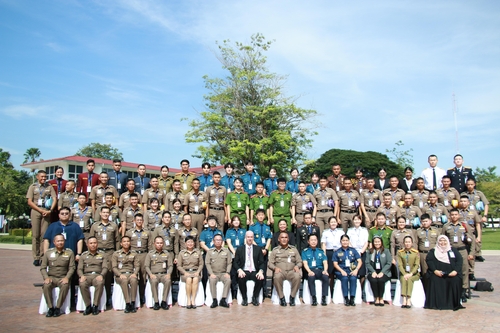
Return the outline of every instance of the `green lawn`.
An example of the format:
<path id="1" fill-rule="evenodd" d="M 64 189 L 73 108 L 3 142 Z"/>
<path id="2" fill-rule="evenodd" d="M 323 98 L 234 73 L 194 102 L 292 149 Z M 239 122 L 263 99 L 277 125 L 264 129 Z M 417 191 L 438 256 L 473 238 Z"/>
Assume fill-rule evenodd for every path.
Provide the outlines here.
<path id="1" fill-rule="evenodd" d="M 496 230 L 497 231 L 493 230 L 487 229 L 489 230 L 483 230 L 482 245 L 482 249 L 485 250 L 500 250 L 500 229 Z"/>
<path id="2" fill-rule="evenodd" d="M 0 243 L 18 244 L 22 244 L 22 236 L 15 236 L 7 235 L 4 235 L 0 236 Z M 32 240 L 32 238 L 30 237 L 25 237 L 24 240 L 25 240 L 25 244 L 31 244 Z"/>

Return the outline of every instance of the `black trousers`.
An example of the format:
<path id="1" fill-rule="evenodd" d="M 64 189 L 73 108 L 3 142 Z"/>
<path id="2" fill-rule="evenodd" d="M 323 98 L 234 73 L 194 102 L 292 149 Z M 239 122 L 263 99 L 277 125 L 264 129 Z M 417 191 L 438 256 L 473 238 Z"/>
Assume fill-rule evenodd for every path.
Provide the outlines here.
<path id="1" fill-rule="evenodd" d="M 368 274 L 367 277 L 371 287 L 373 294 L 375 298 L 382 298 L 385 290 L 385 283 L 390 280 L 388 276 L 384 274 L 381 278 L 373 278 L 371 274 Z"/>
<path id="2" fill-rule="evenodd" d="M 250 280 L 255 282 L 255 286 L 253 292 L 253 297 L 258 297 L 264 282 L 265 282 L 265 278 L 262 280 L 257 279 L 256 274 L 259 272 L 255 271 L 250 272 L 248 271 L 243 271 L 246 275 L 242 278 L 238 278 L 238 282 L 239 288 L 243 298 L 246 298 L 247 294 L 247 289 L 246 282 Z"/>

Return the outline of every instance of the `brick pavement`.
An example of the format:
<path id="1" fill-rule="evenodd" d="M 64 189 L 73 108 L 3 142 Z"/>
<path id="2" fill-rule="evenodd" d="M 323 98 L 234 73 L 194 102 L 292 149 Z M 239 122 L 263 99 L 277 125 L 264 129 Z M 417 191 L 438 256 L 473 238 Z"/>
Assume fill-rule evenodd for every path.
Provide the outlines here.
<path id="1" fill-rule="evenodd" d="M 75 332 L 108 330 L 106 331 L 136 332 L 146 329 L 150 332 L 165 332 L 173 329 L 185 332 L 199 332 L 201 327 L 212 332 L 226 331 L 235 332 L 243 329 L 248 332 L 275 332 L 283 328 L 288 332 L 328 332 L 344 330 L 352 331 L 390 332 L 500 332 L 500 255 L 486 255 L 486 262 L 476 264 L 476 276 L 488 278 L 498 290 L 491 293 L 476 293 L 480 298 L 474 298 L 464 305 L 468 308 L 457 312 L 417 309 L 402 309 L 394 306 L 376 307 L 365 304 L 347 308 L 342 305 L 334 305 L 313 307 L 308 305 L 282 308 L 272 304 L 268 298 L 261 307 L 232 305 L 230 309 L 201 307 L 194 310 L 188 310 L 175 306 L 168 311 L 142 308 L 135 314 L 125 314 L 121 311 L 109 310 L 96 316 L 83 316 L 75 312 L 56 318 L 47 318 L 37 313 L 41 295 L 41 288 L 33 286 L 33 283 L 41 283 L 42 279 L 38 268 L 31 265 L 31 253 L 27 251 L 0 249 L 0 332 L 25 332 L 30 330 Z"/>

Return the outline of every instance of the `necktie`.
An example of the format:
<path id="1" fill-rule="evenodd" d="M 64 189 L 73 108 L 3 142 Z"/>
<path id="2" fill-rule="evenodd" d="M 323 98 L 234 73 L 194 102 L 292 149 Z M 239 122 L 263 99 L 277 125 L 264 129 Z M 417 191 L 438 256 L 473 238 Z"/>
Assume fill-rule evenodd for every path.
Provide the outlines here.
<path id="1" fill-rule="evenodd" d="M 436 182 L 436 175 L 434 167 L 433 170 L 433 190 L 436 190 L 437 187 Z"/>
<path id="2" fill-rule="evenodd" d="M 312 227 L 310 226 L 308 226 L 308 233 L 311 234 L 312 232 Z"/>
<path id="3" fill-rule="evenodd" d="M 248 271 L 251 272 L 252 272 L 252 251 L 251 253 L 252 249 L 250 245 L 248 248 L 247 246 L 247 255 L 248 267 Z"/>

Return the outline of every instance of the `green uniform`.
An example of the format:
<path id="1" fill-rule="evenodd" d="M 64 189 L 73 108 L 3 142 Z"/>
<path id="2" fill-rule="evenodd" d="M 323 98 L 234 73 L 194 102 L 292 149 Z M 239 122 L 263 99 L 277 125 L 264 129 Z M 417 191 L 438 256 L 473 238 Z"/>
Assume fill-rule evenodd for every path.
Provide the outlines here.
<path id="1" fill-rule="evenodd" d="M 176 179 L 180 180 L 181 186 L 181 191 L 184 195 L 185 194 L 189 193 L 192 189 L 191 185 L 192 181 L 196 178 L 196 174 L 191 172 L 186 173 L 188 174 L 184 174 L 181 172 L 176 174 L 175 173 L 174 180 Z"/>
<path id="2" fill-rule="evenodd" d="M 274 221 L 274 232 L 278 232 L 278 223 L 280 219 L 285 219 L 287 222 L 287 230 L 291 232 L 291 213 L 290 211 L 292 199 L 292 193 L 288 191 L 280 192 L 279 190 L 273 192 L 270 197 L 269 203 L 272 208 L 272 213 Z"/>
<path id="3" fill-rule="evenodd" d="M 375 227 L 370 228 L 368 241 L 371 242 L 373 241 L 373 237 L 377 235 L 381 237 L 383 244 L 385 249 L 390 249 L 390 241 L 393 230 L 391 227 L 385 226 L 381 228 L 379 227 L 373 226 Z"/>
<path id="4" fill-rule="evenodd" d="M 250 203 L 250 199 L 247 193 L 234 191 L 228 194 L 226 198 L 225 202 L 230 208 L 230 218 L 236 215 L 240 217 L 241 223 L 241 227 L 246 229 L 247 225 L 247 221 L 246 208 Z"/>
<path id="5" fill-rule="evenodd" d="M 261 195 L 255 194 L 251 196 L 249 200 L 250 200 L 249 206 L 250 210 L 254 211 L 254 221 L 256 221 L 255 216 L 255 212 L 259 209 L 264 209 L 266 212 L 266 221 L 267 219 L 267 210 L 269 207 L 269 203 L 270 197 L 266 195 Z"/>

